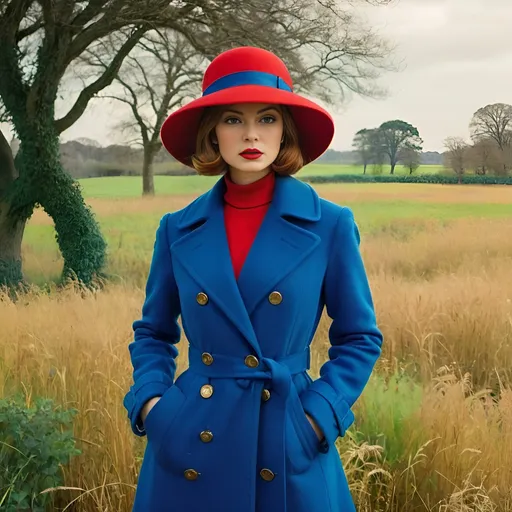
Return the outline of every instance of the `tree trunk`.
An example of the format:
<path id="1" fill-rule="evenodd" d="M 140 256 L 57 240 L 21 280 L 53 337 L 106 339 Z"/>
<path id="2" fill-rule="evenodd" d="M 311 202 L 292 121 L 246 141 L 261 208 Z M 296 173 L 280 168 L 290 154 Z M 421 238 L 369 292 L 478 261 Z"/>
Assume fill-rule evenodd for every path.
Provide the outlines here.
<path id="1" fill-rule="evenodd" d="M 26 222 L 26 218 L 21 218 L 12 214 L 10 197 L 8 193 L 18 176 L 15 166 L 11 149 L 6 139 L 0 130 L 0 287 L 6 286 L 11 287 L 15 287 L 23 282 L 21 250 L 21 244 Z"/>
<path id="2" fill-rule="evenodd" d="M 84 202 L 78 184 L 63 169 L 60 162 L 59 138 L 53 126 L 53 119 L 42 118 L 29 120 L 30 125 L 23 123 L 23 129 L 19 131 L 21 144 L 16 160 L 16 166 L 20 172 L 19 185 L 14 200 L 34 196 L 34 203 L 39 203 L 54 221 L 57 241 L 64 260 L 63 280 L 72 278 L 88 285 L 92 284 L 97 277 L 101 277 L 105 262 L 106 244 L 91 210 Z"/>
<path id="3" fill-rule="evenodd" d="M 394 164 L 392 161 L 391 166 L 390 174 L 393 175 L 394 175 L 395 165 L 396 167 L 396 161 Z"/>
<path id="4" fill-rule="evenodd" d="M 143 182 L 143 195 L 155 195 L 154 185 L 153 168 L 153 163 L 155 152 L 150 148 L 144 147 L 143 168 L 142 172 Z"/>
<path id="5" fill-rule="evenodd" d="M 367 164 L 368 163 L 364 163 L 363 175 L 364 174 L 366 174 Z"/>
<path id="6" fill-rule="evenodd" d="M 8 214 L 10 205 L 6 200 L 0 203 L 0 287 L 6 286 L 13 287 L 23 283 L 21 246 L 26 220 L 15 219 Z"/>

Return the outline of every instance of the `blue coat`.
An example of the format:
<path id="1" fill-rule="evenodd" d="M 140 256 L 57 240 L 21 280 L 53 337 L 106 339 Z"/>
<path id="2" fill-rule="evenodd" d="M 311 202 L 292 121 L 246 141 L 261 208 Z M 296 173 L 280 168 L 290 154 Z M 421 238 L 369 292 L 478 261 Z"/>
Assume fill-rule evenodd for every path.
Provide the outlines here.
<path id="1" fill-rule="evenodd" d="M 292 177 L 277 176 L 273 199 L 237 281 L 234 276 L 224 225 L 223 207 L 224 179 L 185 208 L 163 216 L 157 233 L 141 319 L 134 322 L 134 340 L 129 346 L 135 380 L 124 400 L 133 432 L 148 439 L 140 473 L 133 510 L 137 512 L 348 512 L 355 510 L 335 442 L 354 421 L 351 407 L 360 395 L 381 352 L 382 336 L 377 326 L 371 293 L 359 248 L 359 233 L 351 210 L 320 198 L 312 187 Z M 313 381 L 307 372 L 310 362 L 310 345 L 325 306 L 331 319 L 329 359 L 321 368 L 321 377 Z M 179 314 L 189 343 L 189 367 L 175 380 L 176 343 L 180 340 Z M 153 396 L 162 396 L 142 424 L 139 414 L 144 403 Z M 320 443 L 304 412 L 311 414 L 326 436 Z"/>

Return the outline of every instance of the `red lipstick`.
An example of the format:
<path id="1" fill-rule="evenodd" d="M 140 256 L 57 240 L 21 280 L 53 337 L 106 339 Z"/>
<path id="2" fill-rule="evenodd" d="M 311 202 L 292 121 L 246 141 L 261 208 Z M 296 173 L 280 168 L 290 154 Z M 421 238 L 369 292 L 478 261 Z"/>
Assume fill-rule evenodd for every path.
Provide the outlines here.
<path id="1" fill-rule="evenodd" d="M 263 153 L 257 149 L 255 148 L 250 148 L 246 149 L 242 152 L 240 154 L 243 158 L 252 160 L 261 157 Z"/>

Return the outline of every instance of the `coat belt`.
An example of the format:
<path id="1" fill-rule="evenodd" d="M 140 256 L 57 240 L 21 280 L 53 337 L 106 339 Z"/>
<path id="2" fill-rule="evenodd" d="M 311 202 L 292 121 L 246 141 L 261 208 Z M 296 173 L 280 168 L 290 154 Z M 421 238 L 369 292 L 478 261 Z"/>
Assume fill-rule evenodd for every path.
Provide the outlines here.
<path id="1" fill-rule="evenodd" d="M 295 386 L 292 386 L 292 376 L 306 371 L 310 365 L 310 353 L 309 348 L 301 352 L 277 360 L 263 357 L 256 368 L 248 367 L 241 358 L 219 354 L 212 353 L 213 361 L 210 365 L 203 364 L 201 351 L 190 345 L 189 350 L 189 369 L 193 372 L 211 378 L 232 378 L 245 388 L 253 381 L 262 381 L 261 387 L 263 388 L 263 381 L 270 381 L 272 389 L 272 399 L 267 405 L 272 408 L 273 428 L 279 437 L 279 453 L 276 453 L 275 469 L 274 474 L 281 479 L 276 498 L 276 510 L 286 510 L 286 418 L 293 401 L 302 408 Z M 259 394 L 258 395 L 258 403 L 260 403 Z"/>
<path id="2" fill-rule="evenodd" d="M 310 366 L 310 353 L 309 348 L 301 352 L 276 360 L 269 358 L 263 358 L 259 359 L 259 365 L 255 368 L 246 366 L 243 359 L 231 356 L 219 354 L 210 354 L 214 357 L 211 365 L 205 365 L 202 360 L 202 352 L 193 346 L 189 346 L 189 367 L 193 372 L 212 378 L 230 378 L 249 381 L 258 380 L 270 380 L 275 391 L 285 396 L 289 391 L 289 387 L 291 384 L 291 376 L 306 371 Z"/>

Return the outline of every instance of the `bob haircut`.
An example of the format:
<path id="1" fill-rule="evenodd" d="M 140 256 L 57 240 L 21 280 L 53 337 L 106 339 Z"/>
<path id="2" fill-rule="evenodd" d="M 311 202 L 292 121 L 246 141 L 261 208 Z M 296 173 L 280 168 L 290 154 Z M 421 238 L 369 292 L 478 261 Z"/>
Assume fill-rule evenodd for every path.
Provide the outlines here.
<path id="1" fill-rule="evenodd" d="M 218 148 L 212 142 L 212 135 L 226 107 L 224 106 L 206 107 L 202 115 L 196 139 L 196 153 L 191 157 L 192 165 L 200 175 L 211 176 L 220 175 L 228 171 L 228 166 L 222 157 Z M 275 172 L 282 175 L 294 175 L 305 165 L 299 145 L 298 135 L 294 121 L 288 108 L 283 105 L 276 105 L 283 116 L 283 133 L 284 141 L 276 158 L 270 167 Z"/>

